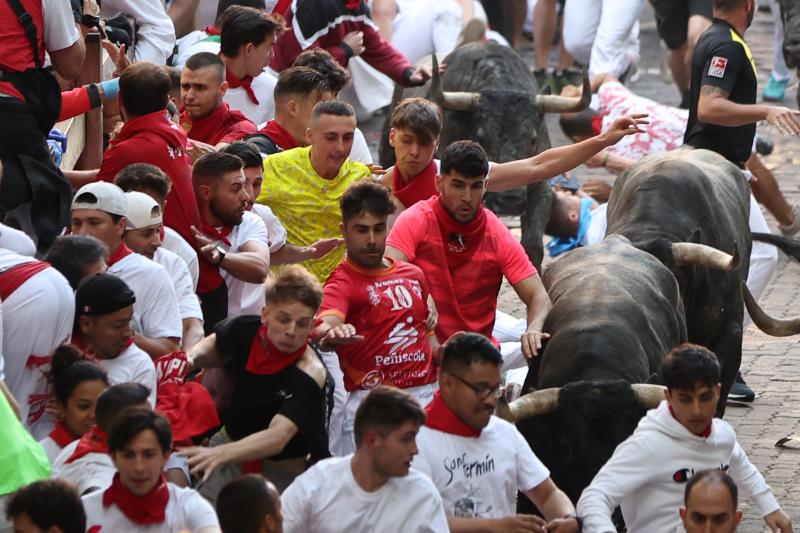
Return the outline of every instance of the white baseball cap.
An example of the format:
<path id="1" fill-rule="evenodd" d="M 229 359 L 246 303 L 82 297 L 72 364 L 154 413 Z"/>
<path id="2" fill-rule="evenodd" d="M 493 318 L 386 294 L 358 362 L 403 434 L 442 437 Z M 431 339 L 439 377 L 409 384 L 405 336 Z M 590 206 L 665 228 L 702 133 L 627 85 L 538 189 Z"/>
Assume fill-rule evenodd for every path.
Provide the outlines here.
<path id="1" fill-rule="evenodd" d="M 163 223 L 161 208 L 157 202 L 150 196 L 144 193 L 135 191 L 129 191 L 124 194 L 127 204 L 126 225 L 128 229 L 140 229 Z"/>
<path id="2" fill-rule="evenodd" d="M 111 214 L 126 217 L 127 210 L 126 206 L 125 193 L 117 186 L 111 183 L 99 181 L 85 185 L 79 189 L 73 198 L 71 209 L 94 209 L 104 211 Z"/>

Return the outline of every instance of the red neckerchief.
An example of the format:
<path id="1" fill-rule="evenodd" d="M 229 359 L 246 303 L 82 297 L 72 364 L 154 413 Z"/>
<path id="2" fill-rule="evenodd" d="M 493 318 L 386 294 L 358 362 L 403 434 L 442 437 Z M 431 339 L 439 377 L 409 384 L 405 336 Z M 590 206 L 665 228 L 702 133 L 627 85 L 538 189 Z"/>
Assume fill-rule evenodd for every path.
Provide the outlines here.
<path id="1" fill-rule="evenodd" d="M 228 135 L 237 124 L 250 121 L 240 111 L 230 109 L 229 104 L 222 102 L 214 111 L 207 116 L 202 118 L 196 119 L 191 118 L 185 110 L 181 112 L 180 119 L 181 126 L 190 138 L 208 144 L 215 145 Z M 255 129 L 255 125 L 251 125 L 251 129 Z"/>
<path id="2" fill-rule="evenodd" d="M 4 271 L 0 277 L 0 299 L 5 300 L 19 288 L 23 284 L 36 274 L 50 267 L 49 263 L 32 260 L 27 262 L 16 265 Z"/>
<path id="3" fill-rule="evenodd" d="M 345 7 L 349 10 L 354 10 L 358 9 L 361 3 L 361 0 L 346 0 Z"/>
<path id="4" fill-rule="evenodd" d="M 710 436 L 712 428 L 713 420 L 712 421 L 703 432 L 699 435 L 697 436 L 700 436 L 704 438 L 708 438 Z M 671 405 L 668 404 L 668 408 L 670 413 L 674 419 L 680 423 L 680 422 L 675 415 Z"/>
<path id="5" fill-rule="evenodd" d="M 286 150 L 298 147 L 299 146 L 294 138 L 286 129 L 281 126 L 274 120 L 269 120 L 265 127 L 258 131 L 257 133 L 265 135 L 271 139 L 281 150 Z"/>
<path id="6" fill-rule="evenodd" d="M 213 25 L 208 25 L 202 30 L 210 36 L 216 36 L 221 35 L 221 33 L 220 29 Z"/>
<path id="7" fill-rule="evenodd" d="M 417 176 L 410 178 L 403 176 L 398 166 L 394 166 L 394 172 L 392 188 L 395 196 L 407 209 L 419 201 L 426 200 L 438 194 L 435 184 L 435 179 L 437 171 L 436 161 L 432 160 Z"/>
<path id="8" fill-rule="evenodd" d="M 471 222 L 464 224 L 458 222 L 447 212 L 440 199 L 434 202 L 434 212 L 440 228 L 449 268 L 452 273 L 464 263 L 471 260 L 474 253 L 483 239 L 486 227 L 487 218 L 484 206 L 479 206 L 478 213 Z"/>
<path id="9" fill-rule="evenodd" d="M 107 266 L 110 267 L 127 256 L 134 252 L 125 245 L 123 241 L 116 250 L 110 255 L 106 261 Z"/>
<path id="10" fill-rule="evenodd" d="M 166 478 L 162 475 L 154 487 L 146 494 L 142 496 L 136 496 L 120 482 L 120 473 L 116 473 L 110 486 L 104 491 L 102 500 L 104 508 L 114 504 L 133 523 L 144 526 L 163 523 L 166 518 L 165 512 L 169 499 L 169 492 Z"/>
<path id="11" fill-rule="evenodd" d="M 245 369 L 253 374 L 266 375 L 278 373 L 296 362 L 302 356 L 306 349 L 305 342 L 297 351 L 290 353 L 285 353 L 278 349 L 269 339 L 267 333 L 267 327 L 262 324 L 252 342 Z"/>
<path id="12" fill-rule="evenodd" d="M 259 102 L 252 88 L 253 76 L 245 76 L 244 78 L 240 79 L 235 76 L 228 70 L 226 70 L 226 80 L 228 83 L 230 88 L 234 89 L 240 87 L 244 88 L 249 98 L 254 104 L 259 105 Z"/>
<path id="13" fill-rule="evenodd" d="M 205 235 L 214 239 L 220 241 L 229 246 L 232 245 L 227 237 L 230 235 L 233 230 L 234 226 L 224 226 L 219 230 L 203 221 L 201 221 L 201 232 Z"/>
<path id="14" fill-rule="evenodd" d="M 598 114 L 593 116 L 591 120 L 591 124 L 592 134 L 596 136 L 602 133 L 602 125 L 603 115 Z"/>
<path id="15" fill-rule="evenodd" d="M 460 436 L 477 438 L 481 435 L 481 430 L 477 430 L 464 423 L 445 403 L 442 399 L 440 391 L 437 389 L 432 400 L 425 409 L 426 417 L 425 425 L 430 428 L 450 434 Z"/>
<path id="16" fill-rule="evenodd" d="M 62 448 L 81 437 L 75 435 L 66 428 L 59 419 L 49 434 L 49 437 Z"/>
<path id="17" fill-rule="evenodd" d="M 108 434 L 97 426 L 96 425 L 81 437 L 75 450 L 65 463 L 69 464 L 91 453 L 99 453 L 108 454 Z"/>

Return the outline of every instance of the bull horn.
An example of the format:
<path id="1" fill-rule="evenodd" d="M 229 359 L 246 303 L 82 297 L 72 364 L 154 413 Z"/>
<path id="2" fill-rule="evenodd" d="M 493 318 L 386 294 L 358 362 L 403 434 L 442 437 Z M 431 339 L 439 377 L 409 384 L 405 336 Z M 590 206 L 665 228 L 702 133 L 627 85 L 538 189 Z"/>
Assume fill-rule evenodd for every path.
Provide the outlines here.
<path id="1" fill-rule="evenodd" d="M 644 409 L 649 409 L 656 408 L 664 398 L 664 391 L 666 387 L 660 385 L 648 384 L 632 384 L 631 387 L 640 406 Z"/>
<path id="2" fill-rule="evenodd" d="M 582 92 L 580 97 L 570 97 L 555 95 L 548 95 L 542 94 L 536 95 L 536 103 L 541 113 L 573 113 L 585 110 L 589 105 L 592 95 L 591 86 L 587 72 L 584 68 L 583 73 L 583 83 Z"/>
<path id="3" fill-rule="evenodd" d="M 710 246 L 693 243 L 679 242 L 672 244 L 673 257 L 677 266 L 687 266 L 696 265 L 719 269 L 730 272 L 738 268 L 740 261 L 738 247 L 734 242 L 734 255 L 728 254 Z"/>
<path id="4" fill-rule="evenodd" d="M 769 335 L 777 337 L 784 337 L 794 335 L 800 333 L 800 317 L 796 317 L 788 319 L 776 319 L 768 315 L 762 310 L 749 290 L 745 282 L 742 280 L 742 292 L 746 308 L 753 321 L 760 330 Z"/>
<path id="5" fill-rule="evenodd" d="M 504 401 L 498 402 L 497 411 L 498 416 L 508 421 L 513 423 L 525 418 L 551 413 L 557 408 L 560 388 L 548 388 L 529 393 L 515 400 L 509 404 Z"/>
<path id="6" fill-rule="evenodd" d="M 467 111 L 473 109 L 477 104 L 480 98 L 480 93 L 474 92 L 444 92 L 442 88 L 441 77 L 437 58 L 435 52 L 432 57 L 431 99 L 444 109 Z"/>

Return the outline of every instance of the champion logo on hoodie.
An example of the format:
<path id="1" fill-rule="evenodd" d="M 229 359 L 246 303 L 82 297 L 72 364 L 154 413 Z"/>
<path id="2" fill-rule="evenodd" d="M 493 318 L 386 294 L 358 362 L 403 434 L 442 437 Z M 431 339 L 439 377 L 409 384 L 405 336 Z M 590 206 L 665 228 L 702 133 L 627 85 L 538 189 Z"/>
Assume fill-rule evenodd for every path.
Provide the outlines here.
<path id="1" fill-rule="evenodd" d="M 693 477 L 695 473 L 694 469 L 690 468 L 683 468 L 678 470 L 673 474 L 672 479 L 677 483 L 684 483 Z M 728 472 L 730 465 L 720 465 L 717 470 L 721 470 L 724 472 Z"/>

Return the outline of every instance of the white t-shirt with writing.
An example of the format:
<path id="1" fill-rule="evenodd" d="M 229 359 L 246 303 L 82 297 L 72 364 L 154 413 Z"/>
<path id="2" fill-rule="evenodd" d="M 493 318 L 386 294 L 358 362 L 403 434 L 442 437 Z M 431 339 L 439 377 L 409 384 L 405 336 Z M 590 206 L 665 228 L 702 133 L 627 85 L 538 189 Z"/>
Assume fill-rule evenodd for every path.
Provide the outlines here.
<path id="1" fill-rule="evenodd" d="M 260 217 L 250 212 L 245 212 L 241 224 L 235 226 L 227 238 L 231 245 L 220 243 L 228 252 L 238 252 L 245 243 L 253 241 L 269 246 L 269 241 L 266 226 Z M 242 302 L 245 291 L 254 289 L 263 290 L 259 287 L 236 278 L 221 267 L 220 272 L 227 286 L 228 298 L 228 316 L 235 316 L 242 313 Z"/>
<path id="2" fill-rule="evenodd" d="M 199 277 L 199 262 L 197 254 L 194 248 L 173 229 L 165 226 L 164 229 L 164 237 L 162 240 L 162 248 L 166 249 L 176 254 L 183 259 L 186 264 L 191 276 L 193 285 L 193 290 L 196 290 Z"/>
<path id="3" fill-rule="evenodd" d="M 219 523 L 215 512 L 210 503 L 194 490 L 189 488 L 184 488 L 168 483 L 169 498 L 165 511 L 165 522 L 144 526 L 132 522 L 113 504 L 108 507 L 102 506 L 103 491 L 99 491 L 86 495 L 82 499 L 87 519 L 87 529 L 97 533 L 177 533 L 185 531 L 194 533 L 205 528 L 219 528 Z M 100 528 L 92 530 L 96 525 Z"/>
<path id="4" fill-rule="evenodd" d="M 117 357 L 113 359 L 99 359 L 95 361 L 107 374 L 108 380 L 110 385 L 125 383 L 139 383 L 151 390 L 148 400 L 154 409 L 156 402 L 156 372 L 154 364 L 150 356 L 135 345 L 132 344 Z"/>
<path id="5" fill-rule="evenodd" d="M 373 492 L 366 492 L 355 482 L 351 467 L 352 455 L 322 460 L 297 478 L 284 492 L 281 497 L 284 533 L 331 533 L 346 532 L 351 533 L 394 532 L 437 533 L 449 531 L 440 496 L 429 479 L 412 468 L 406 476 L 390 478 L 383 487 Z"/>
<path id="6" fill-rule="evenodd" d="M 412 466 L 430 477 L 443 499 L 445 510 L 448 515 L 459 517 L 501 518 L 516 514 L 516 491 L 527 492 L 536 487 L 549 477 L 549 471 L 534 454 L 524 438 L 514 425 L 493 416 L 478 438 L 454 435 L 423 426 L 415 439 L 419 453 L 412 462 Z"/>
<path id="7" fill-rule="evenodd" d="M 115 275 L 124 281 L 134 293 L 136 297 L 134 305 L 134 319 L 143 335 L 149 338 L 172 337 L 180 339 L 182 335 L 182 325 L 176 296 L 168 273 L 162 266 L 137 253 L 130 253 L 112 265 L 108 267 L 108 273 Z"/>
<path id="8" fill-rule="evenodd" d="M 181 319 L 192 318 L 196 318 L 202 321 L 203 317 L 199 301 L 194 289 L 192 279 L 187 266 L 183 259 L 176 254 L 159 246 L 154 255 L 154 261 L 164 267 L 169 274 L 175 291 Z"/>

